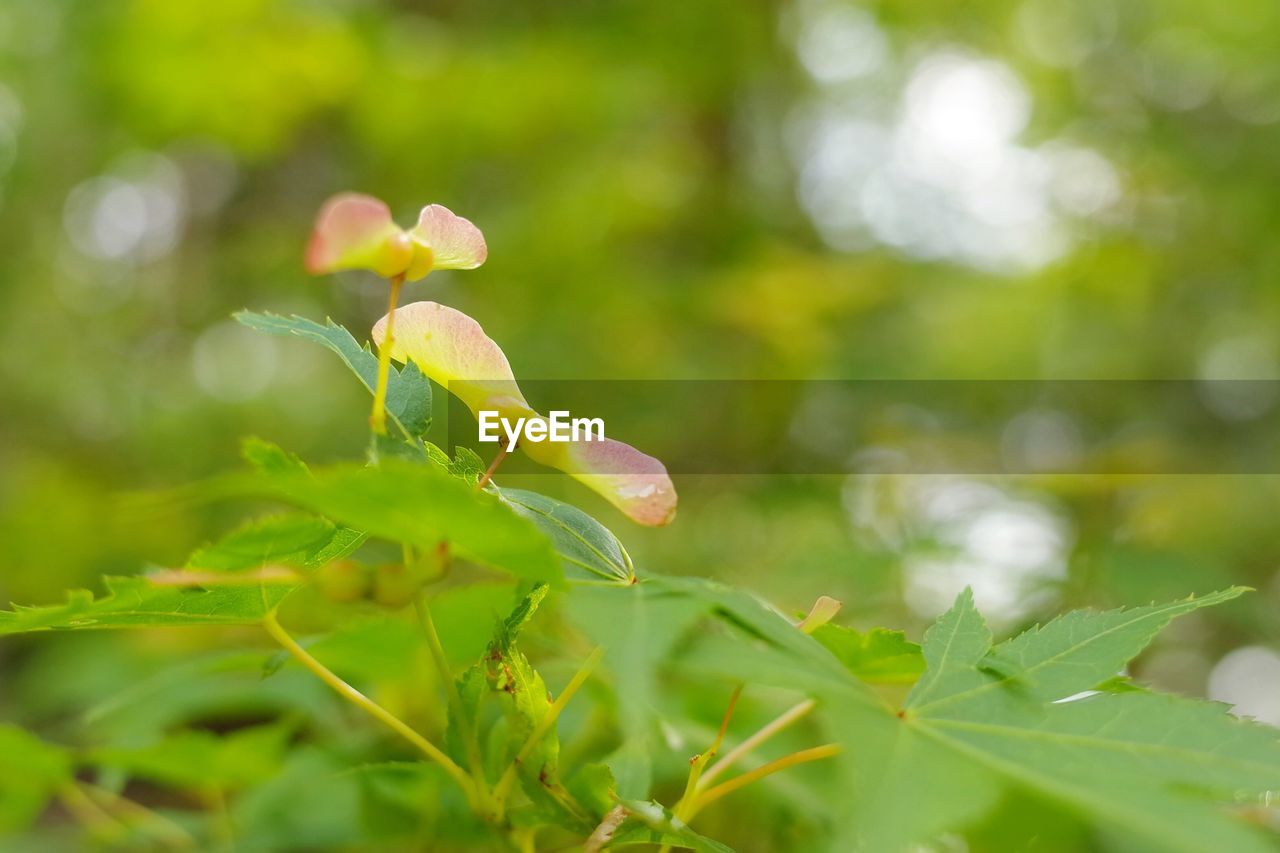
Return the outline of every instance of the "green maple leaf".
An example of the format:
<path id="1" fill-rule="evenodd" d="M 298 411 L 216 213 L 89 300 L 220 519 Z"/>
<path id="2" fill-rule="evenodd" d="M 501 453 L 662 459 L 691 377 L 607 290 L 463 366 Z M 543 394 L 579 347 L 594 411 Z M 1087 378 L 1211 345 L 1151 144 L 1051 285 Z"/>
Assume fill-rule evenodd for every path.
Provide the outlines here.
<path id="1" fill-rule="evenodd" d="M 322 518 L 300 514 L 288 514 L 250 520 L 224 536 L 215 543 L 196 550 L 188 559 L 187 568 L 234 572 L 260 567 L 269 563 L 313 569 L 351 554 L 365 539 L 364 534 L 349 528 L 342 528 Z"/>
<path id="2" fill-rule="evenodd" d="M 328 520 L 335 526 L 336 541 L 327 553 L 330 559 L 348 552 L 364 535 L 431 550 L 446 540 L 457 555 L 532 580 L 563 584 L 561 562 L 547 537 L 529 519 L 522 517 L 496 495 L 479 490 L 436 466 L 387 457 L 377 466 L 341 464 L 311 470 L 302 466 L 284 465 L 258 466 L 256 471 L 223 475 L 189 487 L 129 496 L 122 502 L 122 510 L 140 519 L 152 517 L 175 501 L 262 498 L 278 500 Z M 295 530 L 287 538 L 302 538 Z M 254 539 L 250 530 L 244 538 Z"/>
<path id="3" fill-rule="evenodd" d="M 1234 598 L 1244 589 L 1161 605 L 1099 613 L 1076 611 L 992 648 L 992 637 L 967 590 L 924 636 L 926 670 L 899 712 L 888 714 L 859 702 L 837 717 L 850 757 L 845 762 L 857 803 L 846 827 L 845 844 L 871 850 L 899 850 L 918 840 L 973 822 L 1011 788 L 1025 789 L 1139 842 L 1169 851 L 1265 851 L 1273 848 L 1258 834 L 1228 815 L 1220 803 L 1260 798 L 1280 788 L 1280 731 L 1231 717 L 1222 705 L 1141 691 L 1098 691 L 1175 616 Z"/>
<path id="4" fill-rule="evenodd" d="M 531 580 L 563 584 L 563 571 L 552 545 L 533 523 L 517 514 L 496 495 L 484 492 L 436 467 L 387 458 L 377 467 L 337 465 L 312 471 L 257 472 L 248 477 L 228 477 L 216 482 L 212 490 L 223 489 L 223 493 L 277 498 L 374 537 L 432 550 L 442 541 L 448 541 L 456 554 Z"/>
<path id="5" fill-rule="evenodd" d="M 108 594 L 97 599 L 87 590 L 73 590 L 64 604 L 36 607 L 16 607 L 11 611 L 0 612 L 0 635 L 46 630 L 72 630 L 209 625 L 255 624 L 297 586 L 297 582 L 259 583 L 244 585 L 213 585 L 206 588 L 158 584 L 144 577 L 108 577 L 104 579 Z"/>
<path id="6" fill-rule="evenodd" d="M 814 638 L 799 631 L 788 619 L 752 594 L 705 579 L 650 575 L 631 585 L 606 585 L 576 588 L 567 602 L 574 622 L 595 642 L 607 647 L 605 662 L 615 674 L 613 681 L 623 742 L 606 760 L 616 777 L 619 796 L 640 802 L 653 796 L 653 758 L 666 748 L 660 732 L 661 671 L 673 663 L 689 677 L 722 676 L 734 682 L 777 685 L 811 692 L 817 687 L 843 689 L 855 684 L 846 666 Z M 861 701 L 876 702 L 868 690 Z"/>
<path id="7" fill-rule="evenodd" d="M 573 506 L 531 491 L 512 489 L 499 489 L 499 495 L 519 515 L 528 519 L 548 537 L 560 556 L 568 578 L 599 579 L 630 584 L 635 578 L 635 570 L 631 558 L 614 533 L 588 514 Z"/>
<path id="8" fill-rule="evenodd" d="M 322 345 L 335 353 L 372 394 L 377 386 L 378 357 L 372 353 L 368 344 L 360 345 L 345 328 L 328 319 L 322 324 L 297 316 L 285 317 L 277 314 L 241 311 L 233 315 L 237 321 L 250 328 L 272 335 L 301 338 Z M 386 404 L 387 414 L 407 439 L 424 435 L 430 427 L 432 394 L 429 380 L 411 363 L 401 367 L 390 367 Z"/>
<path id="9" fill-rule="evenodd" d="M 875 683 L 912 683 L 922 674 L 924 663 L 919 646 L 906 640 L 903 632 L 877 628 L 865 633 L 841 626 L 825 624 L 813 631 L 812 636 L 835 655 L 855 676 L 864 681 Z"/>
<path id="10" fill-rule="evenodd" d="M 1265 836 L 1232 815 L 1226 804 L 1260 804 L 1280 788 L 1280 730 L 1236 719 L 1222 705 L 1150 692 L 1116 676 L 1174 617 L 1237 597 L 1242 589 L 1152 606 L 1104 612 L 1075 611 L 996 646 L 968 592 L 927 632 L 920 651 L 925 669 L 902 707 L 892 706 L 866 683 L 905 669 L 916 647 L 893 635 L 871 640 L 843 630 L 820 638 L 803 635 L 789 620 L 748 595 L 704 581 L 653 577 L 629 588 L 592 587 L 573 615 L 590 635 L 613 640 L 607 661 L 618 675 L 619 704 L 635 718 L 624 717 L 624 733 L 633 747 L 610 758 L 624 796 L 649 784 L 643 767 L 634 773 L 626 759 L 662 748 L 654 735 L 651 708 L 660 668 L 672 667 L 684 677 L 718 678 L 786 689 L 818 698 L 822 717 L 843 750 L 827 769 L 841 794 L 830 816 L 837 833 L 830 850 L 900 851 L 976 824 L 1008 795 L 1051 803 L 1126 840 L 1129 849 L 1262 851 L 1274 849 Z"/>

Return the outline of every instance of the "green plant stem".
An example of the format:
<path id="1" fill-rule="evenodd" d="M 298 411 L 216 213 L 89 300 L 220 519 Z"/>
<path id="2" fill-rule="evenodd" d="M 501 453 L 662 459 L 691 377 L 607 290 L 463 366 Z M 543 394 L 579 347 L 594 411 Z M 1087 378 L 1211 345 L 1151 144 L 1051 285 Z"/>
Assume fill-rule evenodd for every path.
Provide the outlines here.
<path id="1" fill-rule="evenodd" d="M 690 770 L 682 796 L 672 809 L 672 813 L 676 818 L 686 822 L 696 809 L 698 792 L 703 772 L 707 766 L 715 756 L 723 742 L 730 720 L 744 688 L 744 684 L 739 684 L 734 689 L 721 721 L 716 737 L 710 747 L 690 760 Z M 659 853 L 668 853 L 672 848 L 670 844 L 665 844 L 660 847 Z"/>
<path id="2" fill-rule="evenodd" d="M 717 777 L 732 766 L 739 759 L 812 711 L 816 704 L 813 700 L 807 700 L 792 707 L 764 726 L 737 746 L 725 754 L 723 758 L 708 769 L 699 782 L 699 788 L 706 788 Z"/>
<path id="3" fill-rule="evenodd" d="M 484 778 L 478 739 L 463 706 L 461 695 L 454 680 L 427 601 L 425 593 L 421 593 L 414 599 L 414 607 L 439 677 L 444 684 L 451 717 L 460 726 L 467 751 L 467 758 L 473 781 L 478 795 L 482 795 L 486 784 Z"/>
<path id="4" fill-rule="evenodd" d="M 367 713 L 387 726 L 413 745 L 428 758 L 441 766 L 467 794 L 474 804 L 477 792 L 471 779 L 465 771 L 430 741 L 390 712 L 347 683 L 308 653 L 280 625 L 273 609 L 264 617 L 263 624 L 268 633 L 301 664 L 328 685 L 344 699 Z"/>
<path id="5" fill-rule="evenodd" d="M 500 804 L 504 802 L 516 778 L 519 767 L 526 760 L 540 741 L 554 727 L 559 716 L 568 703 L 589 677 L 603 656 L 603 647 L 596 647 L 579 668 L 561 693 L 552 704 L 547 714 L 538 721 L 530 735 L 513 760 L 503 773 L 494 789 L 494 799 Z"/>
<path id="6" fill-rule="evenodd" d="M 753 782 L 793 766 L 834 756 L 842 750 L 838 744 L 827 744 L 820 746 L 798 751 L 768 763 L 721 784 L 707 789 L 699 793 L 685 820 L 690 820 L 709 804 Z"/>
<path id="7" fill-rule="evenodd" d="M 414 600 L 414 608 L 428 645 L 431 655 L 439 676 L 444 683 L 448 701 L 453 713 L 460 716 L 462 707 L 461 696 L 453 679 L 444 649 L 435 626 L 425 594 L 419 594 Z"/>
<path id="8" fill-rule="evenodd" d="M 709 748 L 702 753 L 693 757 L 690 762 L 690 770 L 683 795 L 672 810 L 676 817 L 684 819 L 686 811 L 692 807 L 700 784 L 703 772 L 717 753 L 724 740 L 730 720 L 745 686 L 739 683 L 731 695 L 715 739 Z"/>
<path id="9" fill-rule="evenodd" d="M 404 279 L 403 274 L 390 278 L 390 292 L 388 313 L 384 339 L 379 347 L 378 373 L 370 422 L 371 429 L 377 434 L 386 435 L 386 401 L 390 370 L 391 352 L 393 345 L 394 320 L 400 292 Z"/>

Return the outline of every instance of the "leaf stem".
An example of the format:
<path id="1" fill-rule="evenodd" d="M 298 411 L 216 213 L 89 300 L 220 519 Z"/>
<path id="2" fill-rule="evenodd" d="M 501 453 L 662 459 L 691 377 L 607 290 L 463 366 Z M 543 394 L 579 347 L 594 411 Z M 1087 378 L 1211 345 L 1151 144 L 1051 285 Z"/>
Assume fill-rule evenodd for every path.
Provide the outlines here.
<path id="1" fill-rule="evenodd" d="M 547 713 L 538 721 L 530 735 L 506 769 L 494 789 L 494 799 L 502 804 L 515 780 L 519 768 L 541 741 L 555 725 L 558 718 L 568 703 L 589 677 L 602 658 L 604 651 L 602 647 L 596 647 L 575 673 L 560 695 L 555 699 Z"/>
<path id="2" fill-rule="evenodd" d="M 389 306 L 384 339 L 379 347 L 378 373 L 370 422 L 371 429 L 377 434 L 386 435 L 386 402 L 390 370 L 391 352 L 394 340 L 393 335 L 395 315 L 401 287 L 404 282 L 404 274 L 390 278 L 390 287 Z"/>
<path id="3" fill-rule="evenodd" d="M 428 758 L 441 766 L 467 794 L 474 804 L 477 792 L 471 779 L 465 771 L 430 741 L 397 717 L 353 687 L 327 668 L 300 646 L 280 625 L 274 609 L 264 616 L 263 625 L 269 634 L 300 663 L 328 685 L 344 699 L 364 711 L 390 728 L 413 745 Z"/>
<path id="4" fill-rule="evenodd" d="M 500 445 L 499 449 L 497 453 L 487 469 L 479 480 L 476 485 L 476 490 L 482 490 L 489 482 L 507 456 L 509 452 L 505 445 Z"/>
<path id="5" fill-rule="evenodd" d="M 744 685 L 740 684 L 735 687 L 725 711 L 716 737 L 711 747 L 707 752 L 708 756 L 716 754 L 723 743 L 730 720 L 743 691 Z"/>
<path id="6" fill-rule="evenodd" d="M 816 704 L 813 700 L 807 700 L 792 707 L 767 724 L 724 755 L 724 757 L 708 769 L 700 781 L 699 788 L 706 788 L 717 777 L 732 766 L 735 762 L 812 711 Z"/>
<path id="7" fill-rule="evenodd" d="M 725 782 L 700 792 L 686 819 L 690 820 L 707 805 L 740 788 L 787 768 L 837 755 L 842 750 L 838 744 L 826 744 L 821 746 L 798 751 L 768 763 Z"/>
<path id="8" fill-rule="evenodd" d="M 453 676 L 433 619 L 425 593 L 421 593 L 414 599 L 414 608 L 425 637 L 437 672 L 444 685 L 452 719 L 460 726 L 467 749 L 467 759 L 478 795 L 484 785 L 483 769 L 478 740 L 463 706 L 462 699 Z"/>
<path id="9" fill-rule="evenodd" d="M 717 753 L 724 740 L 730 720 L 744 688 L 744 684 L 738 684 L 732 693 L 715 739 L 710 747 L 702 753 L 694 756 L 690 761 L 690 770 L 684 793 L 673 809 L 673 814 L 678 818 L 687 820 L 687 813 L 694 807 L 703 772 Z"/>

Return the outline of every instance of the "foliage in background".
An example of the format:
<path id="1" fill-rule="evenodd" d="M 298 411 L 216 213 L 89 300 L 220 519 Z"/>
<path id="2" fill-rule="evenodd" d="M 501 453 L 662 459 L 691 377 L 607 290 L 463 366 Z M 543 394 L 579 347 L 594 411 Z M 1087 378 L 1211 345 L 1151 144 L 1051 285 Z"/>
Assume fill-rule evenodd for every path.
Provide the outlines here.
<path id="1" fill-rule="evenodd" d="M 377 406 L 397 398 L 401 414 L 421 404 L 368 383 L 366 349 L 351 351 L 345 330 L 245 313 L 239 319 L 274 335 L 282 322 L 336 353 L 376 395 L 368 465 L 313 468 L 273 445 L 250 439 L 243 449 L 253 473 L 223 476 L 187 492 L 186 497 L 268 496 L 316 514 L 271 515 L 247 523 L 193 554 L 184 568 L 108 580 L 106 597 L 74 591 L 65 604 L 0 612 L 0 633 L 259 625 L 302 667 L 412 748 L 413 762 L 389 744 L 333 740 L 334 765 L 322 776 L 357 806 L 327 821 L 326 850 L 352 844 L 603 850 L 643 844 L 711 851 L 733 849 L 691 828 L 705 809 L 753 784 L 815 761 L 835 767 L 796 792 L 796 815 L 810 824 L 804 848 L 896 851 L 971 827 L 1011 795 L 1033 796 L 1122 843 L 1195 853 L 1209 848 L 1265 852 L 1270 800 L 1280 782 L 1280 740 L 1277 729 L 1233 718 L 1223 706 L 1154 692 L 1118 673 L 1175 617 L 1239 597 L 1243 587 L 1162 605 L 1104 612 L 1074 611 L 996 645 L 967 588 L 916 645 L 886 628 L 864 634 L 832 623 L 841 605 L 826 597 L 796 623 L 746 592 L 705 580 L 636 573 L 617 537 L 586 513 L 535 492 L 504 492 L 476 460 L 450 456 L 412 430 L 390 437 Z M 214 730 L 184 727 L 125 744 L 68 749 L 14 727 L 0 728 L 7 743 L 3 827 L 21 844 L 45 846 L 80 835 L 111 846 L 216 849 L 295 847 L 309 831 L 252 810 L 256 795 L 313 752 L 310 715 L 296 711 Z M 663 728 L 691 727 L 695 718 L 658 708 L 670 701 L 660 679 L 674 671 L 712 696 L 733 684 L 717 735 L 691 759 L 683 791 L 663 804 L 654 758 L 677 750 Z M 408 658 L 426 649 L 439 692 L 396 672 L 380 690 L 447 711 L 426 734 L 358 687 L 386 657 Z M 514 609 L 497 621 L 481 656 L 458 675 L 432 610 L 478 628 L 494 602 L 468 596 L 495 586 Z M 328 603 L 334 623 L 309 646 L 369 627 L 337 668 L 296 640 L 279 617 Z M 556 695 L 522 649 L 523 635 L 555 587 L 560 613 L 543 654 L 577 668 Z M 797 701 L 752 733 L 736 732 L 734 711 L 742 695 L 764 692 L 763 708 L 788 695 Z M 766 759 L 764 745 L 815 712 L 824 741 Z M 365 799 L 355 780 L 395 767 L 378 791 L 402 807 L 397 821 Z M 561 738 L 561 719 L 576 696 L 595 679 L 596 699 L 571 728 L 573 751 Z M 181 494 L 131 500 L 129 513 L 162 514 Z M 375 538 L 400 545 L 402 561 L 374 564 Z M 55 800 L 81 825 L 38 820 Z M 171 791 L 181 806 L 139 795 L 143 783 Z M 412 353 L 421 330 L 402 323 L 398 346 Z M 305 784 L 291 791 L 296 806 L 320 805 Z M 424 797 L 424 774 L 455 798 Z M 268 658 L 263 677 L 279 678 L 286 659 Z M 493 570 L 516 581 L 493 584 Z M 380 380 L 404 382 L 407 370 Z"/>
<path id="2" fill-rule="evenodd" d="M 1275 377 L 1280 294 L 1276 291 L 1280 112 L 1279 15 L 1273 4 L 994 2 L 974 8 L 888 2 L 640 3 L 228 2 L 213 7 L 157 1 L 11 0 L 0 12 L 0 564 L 0 602 L 51 603 L 147 564 L 182 566 L 192 542 L 213 540 L 242 519 L 241 505 L 185 503 L 160 524 L 115 517 L 109 493 L 203 477 L 234 465 L 239 436 L 261 434 L 311 460 L 333 461 L 365 441 L 359 389 L 322 350 L 254 334 L 227 317 L 245 306 L 362 326 L 383 304 L 357 273 L 335 291 L 307 286 L 298 258 L 298 228 L 324 196 L 349 186 L 380 194 L 407 223 L 421 198 L 437 199 L 485 223 L 495 258 L 467 278 L 435 274 L 431 296 L 476 316 L 533 377 Z M 677 527 L 626 537 L 634 562 L 669 574 L 732 578 L 796 612 L 825 592 L 843 600 L 851 624 L 904 626 L 915 639 L 967 583 L 1000 633 L 1012 633 L 1071 606 L 1111 607 L 1248 584 L 1258 593 L 1181 619 L 1132 664 L 1139 679 L 1187 695 L 1212 694 L 1277 723 L 1280 539 L 1275 478 L 1017 478 L 923 482 L 886 474 L 853 478 L 683 478 Z M 323 690 L 287 668 L 259 685 L 260 656 L 232 650 L 242 629 L 59 635 L 0 643 L 0 715 L 62 744 L 129 746 L 164 732 L 293 716 L 307 719 L 307 750 L 243 805 L 285 839 L 337 839 L 362 798 L 388 822 L 416 826 L 390 791 L 409 784 L 434 803 L 438 781 L 396 764 L 329 781 L 345 765 L 328 748 L 348 727 Z M 374 617 L 315 645 L 335 662 L 356 660 L 383 700 L 431 724 L 440 713 L 394 687 L 406 671 L 430 683 L 409 643 L 363 642 L 391 623 Z M 778 776 L 768 796 L 744 789 L 742 808 L 705 813 L 706 831 L 739 846 L 802 844 L 811 836 L 792 783 Z M 973 849 L 1004 849 L 1029 824 L 1071 849 L 1101 843 L 1071 815 L 1018 795 L 965 835 Z M 455 667 L 481 655 L 492 623 L 470 625 L 458 615 L 478 606 L 496 619 L 512 605 L 506 588 L 450 589 L 436 618 Z M 711 741 L 725 695 L 668 673 L 664 714 L 701 724 L 663 732 L 689 754 Z M 963 102 L 996 136 L 957 134 L 939 169 L 911 152 L 962 120 L 945 105 Z M 688 768 L 665 752 L 653 758 L 671 801 Z M 986 196 L 993 183 L 945 158 L 1031 179 Z M 747 695 L 735 713 L 746 731 L 779 710 Z M 298 615 L 300 632 L 324 634 L 335 618 L 320 606 Z M 1017 530 L 1032 559 L 1012 559 L 992 531 Z M 638 435 L 680 430 L 679 417 L 637 420 Z M 520 478 L 519 487 L 567 497 L 559 478 Z M 313 789 L 305 814 L 288 798 L 303 783 Z M 951 241 L 939 249 L 911 224 Z M 943 224 L 918 213 L 959 211 Z"/>

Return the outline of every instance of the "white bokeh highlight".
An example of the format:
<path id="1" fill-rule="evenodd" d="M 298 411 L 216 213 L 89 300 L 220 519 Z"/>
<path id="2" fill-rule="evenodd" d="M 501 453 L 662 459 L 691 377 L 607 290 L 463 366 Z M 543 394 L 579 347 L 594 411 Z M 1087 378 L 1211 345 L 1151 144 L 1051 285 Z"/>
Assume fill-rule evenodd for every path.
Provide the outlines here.
<path id="1" fill-rule="evenodd" d="M 915 614 L 929 620 L 948 610 L 964 587 L 972 588 L 977 606 L 996 628 L 1006 627 L 1056 602 L 1060 582 L 1066 579 L 1073 532 L 1065 517 L 1044 504 L 1012 493 L 996 484 L 963 477 L 861 473 L 848 479 L 843 500 L 854 531 L 902 555 L 903 599 Z"/>
<path id="2" fill-rule="evenodd" d="M 123 159 L 108 173 L 87 179 L 72 190 L 67 199 L 64 210 L 64 224 L 69 241 L 81 254 L 101 260 L 139 262 L 153 261 L 166 255 L 175 248 L 183 233 L 187 214 L 187 199 L 182 173 L 168 157 L 148 152 L 139 152 Z"/>
<path id="3" fill-rule="evenodd" d="M 993 272 L 1024 272 L 1043 267 L 1066 253 L 1073 245 L 1072 221 L 1103 213 L 1122 198 L 1122 179 L 1112 164 L 1095 151 L 1057 138 L 1032 146 L 1020 141 L 1030 122 L 1033 106 L 1028 89 L 1007 64 L 954 47 L 932 47 L 907 61 L 894 55 L 887 39 L 869 13 L 827 0 L 805 0 L 794 7 L 785 27 L 799 61 L 814 81 L 814 96 L 791 117 L 788 133 L 791 155 L 798 172 L 797 197 L 824 241 L 837 250 L 862 251 L 879 244 L 923 260 L 949 260 Z"/>
<path id="4" fill-rule="evenodd" d="M 1209 676 L 1208 691 L 1209 698 L 1232 705 L 1235 714 L 1280 727 L 1280 654 L 1262 646 L 1249 646 L 1237 649 L 1224 656 L 1214 667 Z"/>

